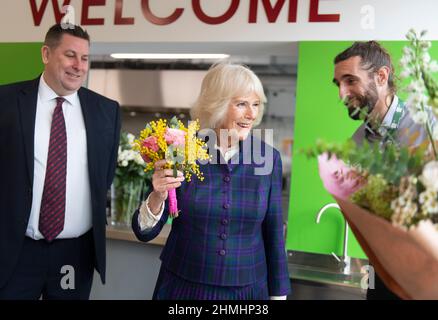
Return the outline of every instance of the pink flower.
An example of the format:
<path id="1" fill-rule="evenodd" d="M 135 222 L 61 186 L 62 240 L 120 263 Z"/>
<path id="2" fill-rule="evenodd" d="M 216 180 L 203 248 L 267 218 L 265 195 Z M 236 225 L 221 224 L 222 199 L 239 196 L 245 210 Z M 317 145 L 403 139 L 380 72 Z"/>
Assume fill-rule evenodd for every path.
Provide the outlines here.
<path id="1" fill-rule="evenodd" d="M 185 138 L 186 132 L 179 129 L 167 128 L 164 137 L 166 141 L 169 145 L 180 146 L 184 146 L 185 144 Z"/>
<path id="2" fill-rule="evenodd" d="M 329 193 L 341 199 L 346 200 L 364 185 L 364 181 L 358 176 L 356 172 L 347 166 L 342 160 L 338 160 L 335 155 L 332 155 L 330 159 L 328 159 L 328 153 L 324 153 L 318 157 L 319 174 L 324 186 Z"/>
<path id="3" fill-rule="evenodd" d="M 156 152 L 160 149 L 159 148 L 157 141 L 157 138 L 153 136 L 150 136 L 145 139 L 144 139 L 142 143 L 143 147 L 145 147 L 155 152 Z M 146 159 L 145 161 L 147 162 Z"/>

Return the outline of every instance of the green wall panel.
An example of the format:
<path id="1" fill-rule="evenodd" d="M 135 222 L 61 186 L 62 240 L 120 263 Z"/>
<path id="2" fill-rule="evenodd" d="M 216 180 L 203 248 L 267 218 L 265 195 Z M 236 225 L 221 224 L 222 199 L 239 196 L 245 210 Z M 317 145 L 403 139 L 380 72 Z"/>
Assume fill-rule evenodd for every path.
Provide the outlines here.
<path id="1" fill-rule="evenodd" d="M 0 84 L 11 83 L 35 78 L 42 72 L 43 68 L 40 51 L 42 44 L 40 43 L 0 43 Z"/>
<path id="2" fill-rule="evenodd" d="M 314 158 L 310 160 L 298 151 L 313 145 L 318 138 L 334 141 L 344 141 L 351 136 L 360 123 L 349 119 L 346 109 L 339 100 L 337 87 L 332 82 L 334 69 L 333 60 L 336 55 L 349 46 L 353 42 L 303 42 L 299 43 L 299 51 L 298 70 L 293 155 L 287 239 L 287 249 L 292 250 L 329 254 L 333 252 L 341 256 L 342 252 L 344 221 L 338 209 L 330 209 L 326 211 L 321 220 L 320 224 L 316 224 L 316 215 L 320 208 L 335 201 L 324 189 L 318 174 L 317 162 Z M 407 43 L 402 41 L 381 42 L 392 56 L 395 69 L 399 72 L 399 61 L 402 55 L 402 49 Z M 364 254 L 350 230 L 349 256 L 364 258 Z M 438 42 L 434 41 L 430 53 L 433 58 L 438 59 Z M 406 93 L 399 91 L 399 96 L 405 99 Z M 399 86 L 403 87 L 404 83 L 398 82 Z"/>

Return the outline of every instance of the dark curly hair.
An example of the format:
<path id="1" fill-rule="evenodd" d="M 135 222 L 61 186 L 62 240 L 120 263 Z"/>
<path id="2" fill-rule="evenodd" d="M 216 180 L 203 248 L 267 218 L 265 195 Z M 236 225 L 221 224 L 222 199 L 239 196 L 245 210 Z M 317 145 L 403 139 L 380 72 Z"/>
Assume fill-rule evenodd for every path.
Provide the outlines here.
<path id="1" fill-rule="evenodd" d="M 394 69 L 390 56 L 386 49 L 381 46 L 378 42 L 374 41 L 370 41 L 366 42 L 354 42 L 353 45 L 348 48 L 336 56 L 334 60 L 334 64 L 336 64 L 352 57 L 358 56 L 361 57 L 361 67 L 365 70 L 369 71 L 369 76 L 371 77 L 373 73 L 377 72 L 381 67 L 385 66 L 389 68 L 390 70 L 388 78 L 388 87 L 392 94 L 395 94 L 396 90 L 395 80 Z"/>

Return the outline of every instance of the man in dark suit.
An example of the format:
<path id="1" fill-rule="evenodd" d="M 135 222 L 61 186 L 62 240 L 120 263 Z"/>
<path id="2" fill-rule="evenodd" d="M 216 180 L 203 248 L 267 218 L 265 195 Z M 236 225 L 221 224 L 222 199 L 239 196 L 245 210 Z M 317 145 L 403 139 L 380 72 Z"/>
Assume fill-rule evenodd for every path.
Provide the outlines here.
<path id="1" fill-rule="evenodd" d="M 105 282 L 105 238 L 107 190 L 111 185 L 115 169 L 119 141 L 120 119 L 118 103 L 81 87 L 87 75 L 89 66 L 89 35 L 81 27 L 70 25 L 65 28 L 59 24 L 49 29 L 42 50 L 42 59 L 45 66 L 43 74 L 35 80 L 0 86 L 0 299 L 89 299 L 94 269 L 100 273 L 101 281 Z"/>

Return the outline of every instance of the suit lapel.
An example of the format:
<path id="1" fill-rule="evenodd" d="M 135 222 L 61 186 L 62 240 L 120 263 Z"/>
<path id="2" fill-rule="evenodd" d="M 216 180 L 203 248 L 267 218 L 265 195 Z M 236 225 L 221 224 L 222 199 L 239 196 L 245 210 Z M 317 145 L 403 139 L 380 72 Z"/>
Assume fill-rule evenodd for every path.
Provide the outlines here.
<path id="1" fill-rule="evenodd" d="M 35 124 L 36 112 L 37 106 L 39 78 L 29 83 L 29 86 L 23 88 L 21 92 L 18 97 L 18 106 L 20 117 L 21 128 L 23 135 L 23 141 L 24 147 L 27 166 L 27 171 L 29 180 L 31 185 L 33 185 L 34 167 L 34 146 Z"/>
<path id="2" fill-rule="evenodd" d="M 99 149 L 95 140 L 98 135 L 95 131 L 97 128 L 96 124 L 97 124 L 96 120 L 93 115 L 91 108 L 92 104 L 90 100 L 90 96 L 85 90 L 81 88 L 78 92 L 82 112 L 86 131 L 87 147 L 87 156 L 90 184 L 91 191 L 93 194 L 93 186 L 95 186 L 95 182 L 97 181 L 94 176 L 96 167 L 96 162 L 98 158 L 95 152 Z"/>

